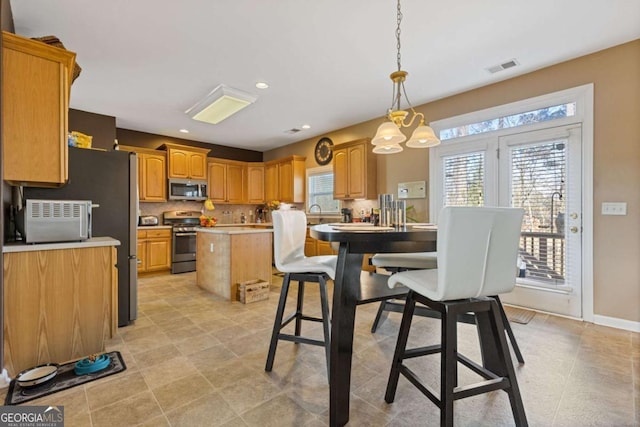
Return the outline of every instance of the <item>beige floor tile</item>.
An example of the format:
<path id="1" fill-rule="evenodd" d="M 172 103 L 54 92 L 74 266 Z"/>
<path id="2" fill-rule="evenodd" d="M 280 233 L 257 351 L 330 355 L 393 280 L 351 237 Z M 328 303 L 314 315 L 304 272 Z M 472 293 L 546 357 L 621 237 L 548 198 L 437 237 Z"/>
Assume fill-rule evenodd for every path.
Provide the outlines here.
<path id="1" fill-rule="evenodd" d="M 256 376 L 242 379 L 229 386 L 221 389 L 220 392 L 225 400 L 236 413 L 241 414 L 271 399 L 282 392 L 281 388 L 276 386 L 269 380 L 260 376 Z"/>
<path id="2" fill-rule="evenodd" d="M 139 368 L 142 369 L 161 363 L 165 362 L 181 355 L 177 348 L 172 344 L 168 344 L 151 350 L 137 353 L 133 356 Z"/>
<path id="3" fill-rule="evenodd" d="M 282 394 L 241 415 L 243 419 L 249 426 L 264 427 L 301 426 L 311 422 L 316 419 L 313 414 L 305 410 L 285 395 Z"/>
<path id="4" fill-rule="evenodd" d="M 221 345 L 221 342 L 216 338 L 208 334 L 204 334 L 196 337 L 192 337 L 175 341 L 173 341 L 175 345 L 183 355 L 191 355 L 199 352 L 205 350 L 209 349 L 216 346 Z"/>
<path id="5" fill-rule="evenodd" d="M 214 389 L 203 376 L 199 374 L 194 374 L 152 389 L 152 391 L 158 402 L 165 413 L 199 398 L 204 394 L 208 394 Z"/>
<path id="6" fill-rule="evenodd" d="M 145 391 L 129 398 L 101 408 L 91 412 L 92 417 L 93 427 L 132 426 L 145 423 L 162 415 L 162 411 L 158 405 L 156 400 L 150 391 Z"/>
<path id="7" fill-rule="evenodd" d="M 187 357 L 181 355 L 179 356 L 140 370 L 148 386 L 153 389 L 165 384 L 172 382 L 178 379 L 198 373 L 195 367 Z"/>
<path id="8" fill-rule="evenodd" d="M 127 373 L 126 370 L 124 373 L 115 375 L 103 381 L 87 383 L 85 387 L 90 410 L 94 411 L 97 409 L 131 397 L 145 391 L 148 391 L 148 387 L 144 380 L 143 376 L 138 372 Z"/>
<path id="9" fill-rule="evenodd" d="M 237 415 L 225 401 L 222 397 L 220 393 L 214 392 L 203 396 L 187 404 L 166 413 L 172 427 L 218 426 L 225 425 L 231 420 L 238 419 Z"/>

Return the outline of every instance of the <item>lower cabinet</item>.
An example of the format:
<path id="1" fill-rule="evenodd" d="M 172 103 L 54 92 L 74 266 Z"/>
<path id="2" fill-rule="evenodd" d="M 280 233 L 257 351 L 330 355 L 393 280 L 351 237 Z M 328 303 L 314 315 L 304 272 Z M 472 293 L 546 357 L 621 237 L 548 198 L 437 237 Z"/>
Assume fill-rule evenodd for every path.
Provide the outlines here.
<path id="1" fill-rule="evenodd" d="M 117 287 L 116 250 L 113 246 L 93 247 L 3 253 L 4 287 L 4 366 L 11 377 L 28 368 L 46 363 L 62 363 L 104 351 L 106 340 L 114 336 L 117 330 Z"/>
<path id="2" fill-rule="evenodd" d="M 159 229 L 157 230 L 138 230 L 138 250 L 137 254 L 138 262 L 138 272 L 142 273 L 166 270 L 171 268 L 171 229 Z"/>
<path id="3" fill-rule="evenodd" d="M 312 238 L 309 233 L 309 229 L 307 229 L 307 233 L 305 243 L 305 248 L 304 252 L 306 256 L 331 255 L 336 255 L 338 252 L 332 248 L 330 242 L 322 241 Z"/>

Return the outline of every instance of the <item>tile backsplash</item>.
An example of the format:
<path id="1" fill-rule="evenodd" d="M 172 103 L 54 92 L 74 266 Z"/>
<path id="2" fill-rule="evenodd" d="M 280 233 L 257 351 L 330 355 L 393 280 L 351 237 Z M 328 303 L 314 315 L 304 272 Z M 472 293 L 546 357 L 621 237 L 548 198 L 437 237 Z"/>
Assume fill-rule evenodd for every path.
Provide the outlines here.
<path id="1" fill-rule="evenodd" d="M 161 223 L 162 221 L 163 212 L 168 211 L 182 210 L 203 211 L 203 202 L 187 201 L 173 201 L 162 203 L 150 203 L 140 202 L 140 215 L 157 215 Z M 254 222 L 255 216 L 255 210 L 259 205 L 226 205 L 218 204 L 213 212 L 213 216 L 222 224 L 231 223 L 240 223 L 241 214 L 244 213 L 248 222 Z"/>

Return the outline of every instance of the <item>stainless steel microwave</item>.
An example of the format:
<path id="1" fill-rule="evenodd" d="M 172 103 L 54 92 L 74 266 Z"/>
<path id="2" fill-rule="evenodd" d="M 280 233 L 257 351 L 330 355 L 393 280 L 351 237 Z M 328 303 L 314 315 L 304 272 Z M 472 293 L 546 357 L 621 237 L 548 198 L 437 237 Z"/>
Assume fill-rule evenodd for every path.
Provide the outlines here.
<path id="1" fill-rule="evenodd" d="M 192 200 L 199 201 L 207 199 L 207 181 L 203 180 L 175 179 L 169 179 L 169 200 Z"/>

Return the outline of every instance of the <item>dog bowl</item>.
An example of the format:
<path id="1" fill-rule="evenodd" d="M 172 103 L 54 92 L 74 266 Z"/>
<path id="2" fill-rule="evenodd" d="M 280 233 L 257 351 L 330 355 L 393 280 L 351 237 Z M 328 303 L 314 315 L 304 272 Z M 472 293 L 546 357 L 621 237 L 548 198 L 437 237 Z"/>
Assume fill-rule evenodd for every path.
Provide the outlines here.
<path id="1" fill-rule="evenodd" d="M 83 375 L 92 373 L 97 372 L 108 367 L 111 361 L 110 357 L 107 354 L 103 354 L 96 357 L 93 361 L 88 358 L 81 359 L 80 361 L 76 362 L 75 366 L 74 371 L 76 375 Z"/>
<path id="2" fill-rule="evenodd" d="M 19 373 L 16 377 L 16 381 L 18 385 L 24 388 L 33 387 L 44 383 L 54 378 L 57 374 L 59 365 L 54 363 L 49 363 L 30 368 Z"/>

